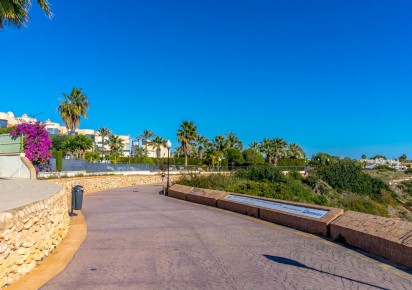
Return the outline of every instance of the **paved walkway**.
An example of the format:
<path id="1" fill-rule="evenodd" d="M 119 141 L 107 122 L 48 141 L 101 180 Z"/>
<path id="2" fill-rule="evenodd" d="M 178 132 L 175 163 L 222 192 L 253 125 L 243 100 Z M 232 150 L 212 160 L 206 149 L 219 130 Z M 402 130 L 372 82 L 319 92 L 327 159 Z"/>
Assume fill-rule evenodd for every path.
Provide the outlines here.
<path id="1" fill-rule="evenodd" d="M 59 185 L 44 181 L 33 180 L 29 179 L 20 179 L 0 178 L 0 212 L 6 211 L 12 209 L 18 208 L 47 198 L 59 191 L 61 188 Z"/>
<path id="2" fill-rule="evenodd" d="M 88 225 L 88 237 L 64 272 L 40 289 L 220 289 L 399 289 L 412 289 L 412 277 L 411 272 L 402 271 L 321 238 L 226 211 L 159 196 L 160 186 L 147 185 L 99 192 L 86 196 L 83 209 Z"/>

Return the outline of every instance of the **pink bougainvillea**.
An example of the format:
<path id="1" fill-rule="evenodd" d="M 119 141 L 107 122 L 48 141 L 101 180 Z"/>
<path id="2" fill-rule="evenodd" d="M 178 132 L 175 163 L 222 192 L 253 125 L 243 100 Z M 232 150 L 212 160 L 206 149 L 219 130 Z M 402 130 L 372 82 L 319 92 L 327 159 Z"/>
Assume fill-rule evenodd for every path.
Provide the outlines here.
<path id="1" fill-rule="evenodd" d="M 10 133 L 15 137 L 22 135 L 24 136 L 24 152 L 27 158 L 35 165 L 39 166 L 43 166 L 48 163 L 49 160 L 52 156 L 50 152 L 52 145 L 49 135 L 44 125 L 39 122 L 35 122 L 37 123 L 31 124 L 26 123 L 18 125 L 16 130 L 12 130 Z"/>

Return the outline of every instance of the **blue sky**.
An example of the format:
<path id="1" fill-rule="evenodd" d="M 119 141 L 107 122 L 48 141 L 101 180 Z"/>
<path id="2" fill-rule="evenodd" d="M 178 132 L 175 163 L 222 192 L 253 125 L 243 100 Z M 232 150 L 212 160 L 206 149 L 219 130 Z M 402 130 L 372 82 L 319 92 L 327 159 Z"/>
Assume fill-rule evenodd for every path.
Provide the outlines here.
<path id="1" fill-rule="evenodd" d="M 320 152 L 357 158 L 364 153 L 369 156 L 380 153 L 394 158 L 404 153 L 412 158 L 412 135 L 409 110 L 412 104 L 412 32 L 412 1 L 226 1 L 220 0 L 188 1 L 138 1 L 126 0 L 121 2 L 89 0 L 60 1 L 50 0 L 55 16 L 49 21 L 34 3 L 28 27 L 19 29 L 7 28 L 0 32 L 0 54 L 2 58 L 0 74 L 0 111 L 12 110 L 18 115 L 26 113 L 43 121 L 47 118 L 60 122 L 56 109 L 63 92 L 69 93 L 73 87 L 81 87 L 90 98 L 89 118 L 81 121 L 81 128 L 97 129 L 104 126 L 119 134 L 129 134 L 134 137 L 146 128 L 176 144 L 176 131 L 183 120 L 195 121 L 200 133 L 210 138 L 231 131 L 236 133 L 246 145 L 264 138 L 281 137 L 288 142 L 298 142 L 309 155 Z"/>

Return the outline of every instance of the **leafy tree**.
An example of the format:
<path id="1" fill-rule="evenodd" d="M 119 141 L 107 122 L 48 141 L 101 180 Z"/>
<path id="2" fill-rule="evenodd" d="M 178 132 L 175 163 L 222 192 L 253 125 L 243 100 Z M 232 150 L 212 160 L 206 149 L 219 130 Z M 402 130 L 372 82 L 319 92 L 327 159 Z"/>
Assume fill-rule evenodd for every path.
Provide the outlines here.
<path id="1" fill-rule="evenodd" d="M 187 160 L 188 156 L 190 156 L 192 149 L 192 142 L 196 140 L 197 134 L 197 126 L 195 126 L 193 122 L 186 121 L 182 121 L 184 122 L 179 126 L 181 127 L 178 131 L 177 135 L 178 137 L 178 141 L 181 142 L 181 147 L 185 157 L 185 165 L 187 168 Z"/>
<path id="2" fill-rule="evenodd" d="M 385 156 L 381 155 L 376 155 L 370 159 L 381 159 L 386 160 L 387 158 Z"/>
<path id="3" fill-rule="evenodd" d="M 244 164 L 247 165 L 253 165 L 264 164 L 264 159 L 262 155 L 256 150 L 252 148 L 250 148 L 243 151 L 243 155 L 245 162 Z"/>
<path id="4" fill-rule="evenodd" d="M 157 136 L 153 139 L 152 144 L 156 150 L 156 154 L 157 158 L 160 158 L 161 152 L 161 148 L 160 148 L 164 143 L 166 140 L 159 136 Z"/>
<path id="5" fill-rule="evenodd" d="M 60 150 L 64 151 L 63 148 L 64 143 L 68 140 L 69 136 L 65 135 L 50 135 L 50 138 L 52 142 L 52 150 L 55 151 L 60 151 Z"/>
<path id="6" fill-rule="evenodd" d="M 278 160 L 282 157 L 286 155 L 286 149 L 287 143 L 281 138 L 276 138 L 271 140 L 273 156 L 274 156 L 274 165 L 277 165 Z"/>
<path id="7" fill-rule="evenodd" d="M 272 152 L 272 143 L 270 139 L 265 138 L 260 145 L 259 150 L 261 153 L 265 154 L 266 158 L 266 162 L 269 164 L 272 164 L 273 153 Z"/>
<path id="8" fill-rule="evenodd" d="M 67 153 L 70 153 L 70 156 L 78 158 L 79 154 L 79 148 L 77 143 L 76 142 L 74 137 L 72 136 L 70 136 L 62 145 L 62 150 Z"/>
<path id="9" fill-rule="evenodd" d="M 402 154 L 398 159 L 399 159 L 399 162 L 405 163 L 407 160 L 407 155 L 406 154 Z"/>
<path id="10" fill-rule="evenodd" d="M 19 28 L 27 23 L 29 18 L 28 11 L 31 5 L 31 0 L 0 0 L 0 29 L 2 29 L 6 23 L 7 24 Z M 53 15 L 50 10 L 50 6 L 47 0 L 37 0 L 38 5 L 42 8 L 47 17 L 51 18 Z"/>
<path id="11" fill-rule="evenodd" d="M 84 94 L 83 95 L 82 89 L 78 88 L 73 88 L 70 95 L 63 93 L 64 99 L 60 101 L 60 106 L 59 104 L 58 110 L 63 121 L 66 125 L 67 130 L 69 131 L 71 135 L 75 135 L 75 130 L 79 127 L 80 123 L 80 116 L 87 118 L 87 111 L 89 107 L 88 97 Z"/>
<path id="12" fill-rule="evenodd" d="M 13 130 L 15 131 L 17 128 L 17 126 L 11 126 L 13 127 L 1 128 L 0 129 L 0 134 L 8 134 Z"/>
<path id="13" fill-rule="evenodd" d="M 89 162 L 95 162 L 100 160 L 100 151 L 96 151 L 92 152 L 86 152 L 85 155 L 85 160 Z"/>
<path id="14" fill-rule="evenodd" d="M 15 130 L 10 131 L 10 134 L 15 137 L 22 135 L 24 136 L 24 152 L 26 156 L 34 165 L 39 166 L 43 166 L 47 164 L 52 155 L 50 151 L 52 144 L 48 133 L 44 124 L 37 122 L 33 124 L 25 123 L 19 124 Z"/>
<path id="15" fill-rule="evenodd" d="M 113 160 L 116 164 L 118 157 L 122 155 L 122 150 L 124 147 L 124 142 L 119 136 L 115 135 L 110 135 L 108 140 L 108 144 L 110 148 L 111 154 L 114 158 Z"/>
<path id="16" fill-rule="evenodd" d="M 366 158 L 367 160 L 367 156 L 364 154 L 362 154 L 361 159 L 365 160 Z"/>
<path id="17" fill-rule="evenodd" d="M 226 158 L 231 166 L 239 165 L 243 165 L 245 161 L 242 153 L 239 149 L 235 148 L 230 148 L 226 150 Z"/>
<path id="18" fill-rule="evenodd" d="M 79 158 L 84 158 L 86 150 L 92 149 L 93 147 L 93 141 L 88 137 L 84 135 L 78 135 L 74 137 L 74 141 L 77 147 L 77 151 L 79 152 Z"/>
<path id="19" fill-rule="evenodd" d="M 182 150 L 181 146 L 177 146 L 179 147 L 176 147 L 173 153 L 173 156 L 176 157 L 180 157 L 184 156 L 183 150 Z"/>
<path id="20" fill-rule="evenodd" d="M 244 150 L 243 149 L 243 144 L 241 140 L 237 137 L 235 133 L 231 132 L 230 132 L 226 134 L 226 147 L 229 149 L 237 149 L 240 151 Z"/>
<path id="21" fill-rule="evenodd" d="M 140 139 L 141 137 L 144 141 L 145 139 L 145 147 L 147 151 L 147 147 L 150 139 L 155 136 L 153 132 L 150 130 L 144 130 L 143 133 L 140 134 Z"/>

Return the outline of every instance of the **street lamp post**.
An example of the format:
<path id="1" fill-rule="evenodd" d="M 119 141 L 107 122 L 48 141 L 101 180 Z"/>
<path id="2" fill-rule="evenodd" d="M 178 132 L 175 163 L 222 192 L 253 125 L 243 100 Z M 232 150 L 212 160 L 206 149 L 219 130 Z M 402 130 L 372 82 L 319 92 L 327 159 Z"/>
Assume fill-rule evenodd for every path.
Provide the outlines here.
<path id="1" fill-rule="evenodd" d="M 170 161 L 170 151 L 172 144 L 170 141 L 171 140 L 167 140 L 166 145 L 165 143 L 167 150 L 168 148 L 168 161 L 167 174 L 166 195 L 168 195 L 168 190 L 170 185 L 169 180 Z"/>

